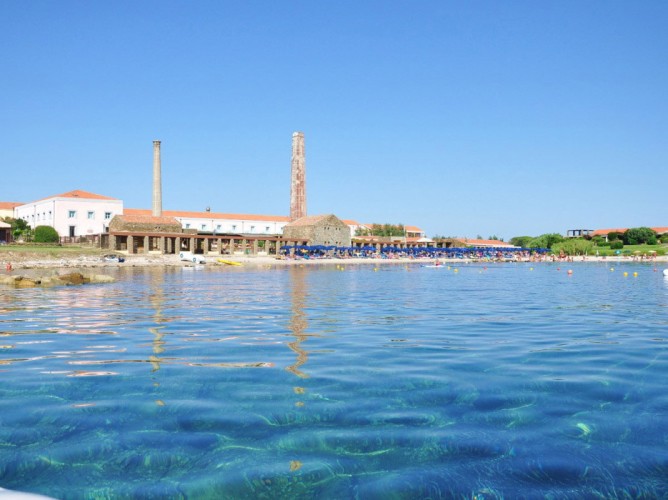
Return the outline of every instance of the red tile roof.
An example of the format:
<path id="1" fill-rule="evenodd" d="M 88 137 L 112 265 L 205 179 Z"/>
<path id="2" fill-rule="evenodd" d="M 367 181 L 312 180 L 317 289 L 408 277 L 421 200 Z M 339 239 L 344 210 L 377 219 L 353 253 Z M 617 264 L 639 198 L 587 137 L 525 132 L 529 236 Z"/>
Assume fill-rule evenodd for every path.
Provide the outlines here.
<path id="1" fill-rule="evenodd" d="M 36 201 L 42 201 L 47 199 L 56 198 L 71 198 L 84 199 L 105 200 L 109 200 L 118 201 L 118 199 L 89 192 L 81 190 L 74 190 L 62 194 L 50 196 Z"/>
<path id="2" fill-rule="evenodd" d="M 623 233 L 630 228 L 616 228 L 612 229 L 598 229 L 593 232 L 591 236 L 604 236 L 608 234 L 614 232 L 619 233 Z M 649 227 L 658 234 L 668 233 L 668 227 Z"/>
<path id="3" fill-rule="evenodd" d="M 289 222 L 289 217 L 285 216 L 252 215 L 248 214 L 236 214 L 209 212 L 177 211 L 163 210 L 161 215 L 165 216 L 179 218 L 217 219 L 240 220 L 248 220 L 272 222 Z M 131 215 L 152 215 L 152 211 L 148 209 L 138 209 L 124 208 L 124 214 Z"/>
<path id="4" fill-rule="evenodd" d="M 460 241 L 466 244 L 472 246 L 482 246 L 503 247 L 513 247 L 513 245 L 509 243 L 498 240 L 475 239 L 465 238 L 455 238 Z"/>
<path id="5" fill-rule="evenodd" d="M 13 210 L 15 207 L 23 205 L 23 203 L 17 202 L 0 202 L 0 210 Z"/>
<path id="6" fill-rule="evenodd" d="M 119 217 L 123 221 L 129 223 L 155 224 L 166 225 L 180 225 L 179 221 L 172 217 L 166 216 L 162 216 L 156 217 L 152 215 L 134 214 L 125 214 Z"/>
<path id="7" fill-rule="evenodd" d="M 612 232 L 624 233 L 626 230 L 626 228 L 617 228 L 615 229 L 598 229 L 594 231 L 593 230 L 592 236 L 596 236 L 598 235 L 603 236 L 608 234 Z"/>

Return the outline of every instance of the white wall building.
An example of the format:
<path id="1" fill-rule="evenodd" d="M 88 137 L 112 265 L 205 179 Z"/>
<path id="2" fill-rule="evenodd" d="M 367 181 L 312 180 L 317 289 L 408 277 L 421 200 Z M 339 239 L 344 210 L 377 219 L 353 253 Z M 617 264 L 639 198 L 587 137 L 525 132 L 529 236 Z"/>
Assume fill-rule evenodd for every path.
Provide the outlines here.
<path id="1" fill-rule="evenodd" d="M 269 235 L 278 235 L 282 234 L 284 226 L 290 222 L 289 217 L 285 216 L 254 215 L 242 214 L 232 214 L 209 212 L 195 212 L 162 210 L 162 216 L 173 217 L 181 223 L 183 229 L 195 230 L 200 233 L 225 234 L 246 234 Z M 125 209 L 124 215 L 151 215 L 151 211 L 144 209 Z"/>
<path id="2" fill-rule="evenodd" d="M 122 200 L 79 190 L 69 192 L 18 206 L 14 209 L 15 217 L 25 220 L 32 229 L 38 226 L 52 226 L 61 237 L 75 237 L 95 235 L 106 232 L 110 221 L 114 216 L 123 214 L 123 204 Z"/>

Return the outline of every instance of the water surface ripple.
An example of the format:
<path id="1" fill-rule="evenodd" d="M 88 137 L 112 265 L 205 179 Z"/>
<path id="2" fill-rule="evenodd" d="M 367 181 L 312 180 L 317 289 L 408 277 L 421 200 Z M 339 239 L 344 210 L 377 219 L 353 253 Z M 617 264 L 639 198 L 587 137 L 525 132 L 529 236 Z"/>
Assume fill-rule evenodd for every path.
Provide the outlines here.
<path id="1" fill-rule="evenodd" d="M 115 284 L 45 289 L 0 289 L 0 486 L 63 498 L 146 498 L 651 498 L 668 496 L 668 394 L 667 387 L 668 281 L 651 266 L 630 263 L 618 265 L 572 263 L 572 276 L 556 264 L 464 264 L 436 269 L 417 265 L 347 266 L 183 270 L 121 269 Z"/>

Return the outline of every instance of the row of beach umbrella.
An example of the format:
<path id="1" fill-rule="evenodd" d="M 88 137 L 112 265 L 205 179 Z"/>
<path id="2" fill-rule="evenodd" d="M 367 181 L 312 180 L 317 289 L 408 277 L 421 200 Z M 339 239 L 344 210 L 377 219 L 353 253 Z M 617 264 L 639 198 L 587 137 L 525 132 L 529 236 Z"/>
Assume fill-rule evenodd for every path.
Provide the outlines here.
<path id="1" fill-rule="evenodd" d="M 388 246 L 380 249 L 381 253 L 399 253 L 407 255 L 433 255 L 437 254 L 442 255 L 475 254 L 481 253 L 486 255 L 502 253 L 503 254 L 514 254 L 518 252 L 534 252 L 542 254 L 550 251 L 546 248 L 519 248 L 497 247 L 453 247 L 447 248 L 425 247 L 404 248 L 398 247 Z M 280 247 L 280 250 L 285 252 L 292 251 L 303 253 L 310 253 L 314 252 L 321 253 L 328 252 L 339 253 L 362 252 L 377 252 L 376 247 L 368 245 L 361 247 L 341 247 L 330 245 L 285 245 Z"/>

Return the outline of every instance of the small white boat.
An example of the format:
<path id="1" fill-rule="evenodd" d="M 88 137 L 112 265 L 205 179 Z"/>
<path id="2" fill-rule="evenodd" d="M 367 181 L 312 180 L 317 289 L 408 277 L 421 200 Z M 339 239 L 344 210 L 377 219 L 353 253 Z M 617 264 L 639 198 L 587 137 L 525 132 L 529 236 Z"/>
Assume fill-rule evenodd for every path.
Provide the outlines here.
<path id="1" fill-rule="evenodd" d="M 197 264 L 205 264 L 206 260 L 203 255 L 199 254 L 195 254 L 189 251 L 179 252 L 179 257 L 181 261 L 186 261 L 191 262 Z"/>
<path id="2" fill-rule="evenodd" d="M 103 257 L 104 262 L 115 263 L 121 263 L 125 261 L 125 258 L 120 255 L 116 254 L 108 254 Z"/>

